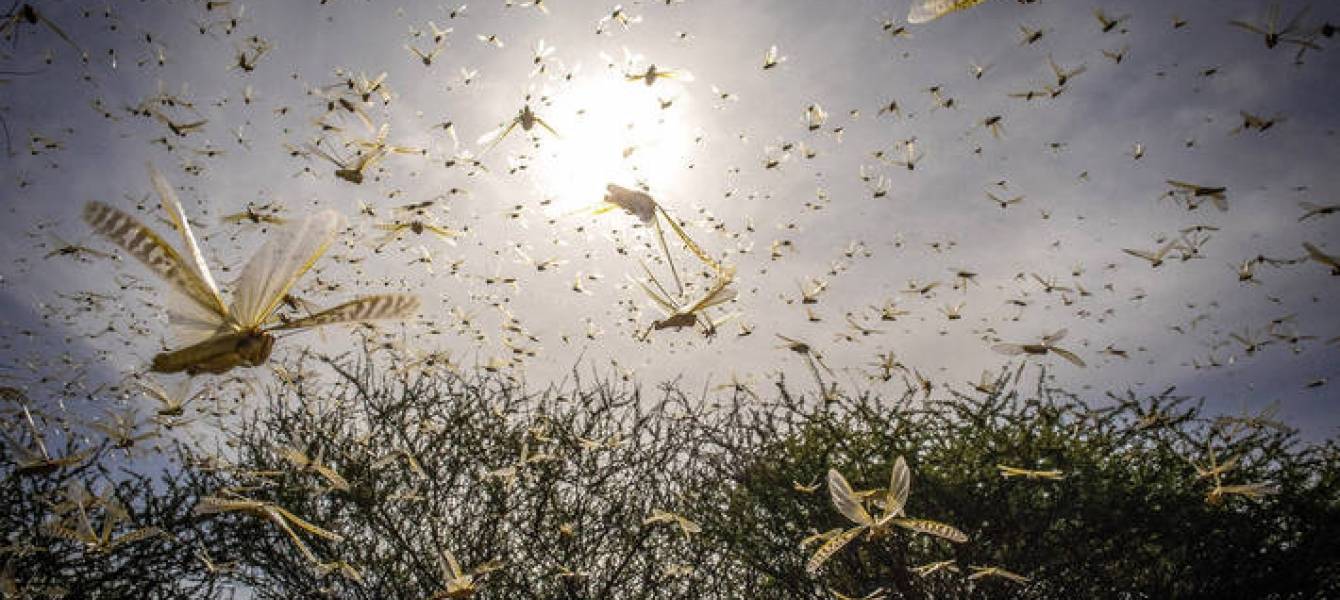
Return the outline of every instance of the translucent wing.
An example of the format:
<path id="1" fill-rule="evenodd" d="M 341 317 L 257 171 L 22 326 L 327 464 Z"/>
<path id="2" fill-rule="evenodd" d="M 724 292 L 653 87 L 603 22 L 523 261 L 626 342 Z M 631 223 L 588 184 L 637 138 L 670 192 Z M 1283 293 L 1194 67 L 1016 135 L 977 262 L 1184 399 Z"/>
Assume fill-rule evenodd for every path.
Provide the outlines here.
<path id="1" fill-rule="evenodd" d="M 322 140 L 318 140 L 315 144 L 305 144 L 305 149 L 309 152 L 315 154 L 319 157 L 341 168 L 341 169 L 346 168 L 346 161 L 341 160 L 322 149 L 319 145 Z"/>
<path id="2" fill-rule="evenodd" d="M 1264 35 L 1268 33 L 1254 24 L 1238 20 L 1230 20 L 1229 24 L 1245 29 L 1252 32 Z"/>
<path id="3" fill-rule="evenodd" d="M 928 22 L 937 18 L 953 10 L 953 0 L 920 0 L 911 6 L 907 17 L 908 23 L 917 24 Z"/>
<path id="4" fill-rule="evenodd" d="M 55 33 L 63 40 L 69 44 L 78 52 L 82 54 L 86 52 L 78 45 L 74 42 L 72 38 L 52 21 L 42 14 L 35 11 L 32 12 L 39 20 Z"/>
<path id="5" fill-rule="evenodd" d="M 68 528 L 57 522 L 48 522 L 44 528 L 44 532 L 55 537 L 58 537 L 77 544 L 85 544 L 90 542 L 90 537 L 96 542 L 96 537 L 89 534 L 85 534 Z"/>
<path id="6" fill-rule="evenodd" d="M 730 301 L 736 298 L 737 294 L 737 290 L 731 287 L 725 285 L 721 285 L 712 290 L 710 294 L 706 295 L 702 300 L 691 307 L 693 313 L 704 309 L 713 307 Z"/>
<path id="7" fill-rule="evenodd" d="M 1086 367 L 1086 363 L 1076 355 L 1070 351 L 1054 347 L 1050 347 L 1050 351 L 1077 366 L 1082 368 Z"/>
<path id="8" fill-rule="evenodd" d="M 905 514 L 904 509 L 910 493 L 911 476 L 910 471 L 903 457 L 899 456 L 892 467 L 890 480 L 884 512 L 885 516 L 896 516 Z"/>
<path id="9" fill-rule="evenodd" d="M 222 327 L 215 315 L 220 314 L 227 316 L 228 312 L 191 228 L 183 207 L 170 184 L 151 162 L 150 162 L 147 166 L 151 182 L 160 200 L 160 204 L 183 239 L 184 247 L 189 254 L 191 261 L 188 265 L 203 284 L 209 296 L 209 302 L 202 311 L 194 299 L 174 292 L 168 299 L 166 303 L 175 339 L 179 344 L 193 344 L 204 340 L 221 331 L 232 327 L 236 323 L 229 320 Z"/>
<path id="10" fill-rule="evenodd" d="M 138 387 L 161 404 L 163 409 L 169 409 L 182 406 L 190 396 L 192 382 L 190 378 L 183 379 L 170 390 L 154 379 L 147 377 L 136 382 Z"/>
<path id="11" fill-rule="evenodd" d="M 1056 343 L 1065 338 L 1068 333 L 1068 328 L 1063 328 L 1043 337 L 1042 342 L 1048 345 Z"/>
<path id="12" fill-rule="evenodd" d="M 129 215 L 113 207 L 95 201 L 87 204 L 83 213 L 84 220 L 98 233 L 102 235 L 142 262 L 147 267 L 173 286 L 174 290 L 188 298 L 190 302 L 176 303 L 184 306 L 174 311 L 174 324 L 179 311 L 183 318 L 200 322 L 201 329 L 216 330 L 228 322 L 229 313 L 217 296 L 176 251 L 154 232 Z"/>
<path id="13" fill-rule="evenodd" d="M 371 296 L 356 299 L 316 314 L 275 327 L 271 330 L 286 330 L 308 328 L 333 324 L 384 319 L 399 319 L 411 317 L 418 308 L 420 302 L 418 296 L 403 294 L 388 294 Z"/>
<path id="14" fill-rule="evenodd" d="M 1306 16 L 1310 9 L 1310 7 L 1305 6 L 1282 28 L 1278 30 L 1281 33 L 1291 32 L 1297 29 L 1299 26 L 1301 19 Z M 1278 5 L 1275 6 L 1276 10 L 1278 10 Z M 48 20 L 47 24 L 51 24 Z"/>
<path id="15" fill-rule="evenodd" d="M 378 146 L 360 155 L 357 160 L 352 166 L 352 170 L 362 173 L 362 172 L 385 156 L 388 150 L 385 146 Z"/>
<path id="16" fill-rule="evenodd" d="M 1307 241 L 1302 244 L 1311 259 L 1317 262 L 1334 267 L 1340 268 L 1340 262 L 1334 257 L 1329 256 L 1317 247 Z"/>
<path id="17" fill-rule="evenodd" d="M 826 562 L 830 558 L 858 536 L 866 528 L 862 526 L 849 529 L 834 537 L 820 547 L 806 564 L 806 572 L 812 575 L 818 572 Z"/>
<path id="18" fill-rule="evenodd" d="M 952 526 L 932 520 L 922 519 L 898 519 L 893 522 L 903 528 L 918 532 L 933 535 L 957 543 L 964 543 L 968 539 L 966 535 Z"/>
<path id="19" fill-rule="evenodd" d="M 874 521 L 845 478 L 837 470 L 829 469 L 827 476 L 827 480 L 831 498 L 834 505 L 838 511 L 855 523 L 865 526 L 872 525 Z"/>
<path id="20" fill-rule="evenodd" d="M 514 120 L 513 122 L 501 125 L 479 136 L 476 140 L 476 145 L 487 145 L 504 135 L 504 132 L 510 132 L 511 127 L 516 124 Z"/>
<path id="21" fill-rule="evenodd" d="M 157 528 L 145 528 L 141 529 L 135 529 L 134 532 L 127 533 L 123 536 L 116 538 L 109 545 L 113 548 L 143 540 L 152 537 L 157 536 L 162 533 L 162 530 Z"/>
<path id="22" fill-rule="evenodd" d="M 457 237 L 461 235 L 459 232 L 442 227 L 434 224 L 424 223 L 423 228 L 446 238 Z M 448 239 L 447 242 L 453 245 L 455 243 Z"/>
<path id="23" fill-rule="evenodd" d="M 137 387 L 149 395 L 163 404 L 168 405 L 173 403 L 174 394 L 165 389 L 160 383 L 152 379 L 147 378 L 136 382 Z"/>
<path id="24" fill-rule="evenodd" d="M 639 280 L 634 280 L 654 302 L 668 315 L 672 315 L 679 312 L 679 308 L 671 303 L 668 299 L 653 290 L 643 282 Z"/>
<path id="25" fill-rule="evenodd" d="M 916 24 L 928 22 L 957 11 L 972 7 L 985 0 L 916 0 L 910 9 L 907 19 L 909 23 Z"/>
<path id="26" fill-rule="evenodd" d="M 728 302 L 736 297 L 737 291 L 729 286 L 731 279 L 730 277 L 719 277 L 712 288 L 701 298 L 683 312 L 689 313 L 693 313 Z"/>
<path id="27" fill-rule="evenodd" d="M 214 309 L 201 306 L 198 301 L 174 287 L 169 291 L 165 304 L 175 345 L 187 346 L 196 344 L 217 335 L 237 331 L 237 323 L 230 315 L 220 318 Z"/>
<path id="28" fill-rule="evenodd" d="M 1161 257 L 1156 255 L 1156 254 L 1141 250 L 1133 249 L 1123 249 L 1124 252 L 1130 255 L 1151 261 L 1159 260 Z"/>
<path id="29" fill-rule="evenodd" d="M 500 143 L 513 129 L 520 122 L 514 119 L 508 124 L 500 127 L 481 136 L 476 142 L 479 145 L 486 145 L 485 151 L 481 152 L 481 156 L 487 153 Z"/>
<path id="30" fill-rule="evenodd" d="M 666 211 L 657 204 L 656 207 L 676 234 L 690 251 L 704 263 L 709 266 L 714 270 L 721 272 L 721 265 L 713 259 L 704 251 L 696 243 Z"/>
<path id="31" fill-rule="evenodd" d="M 1318 248 L 1309 242 L 1303 242 L 1302 246 L 1311 258 L 1317 261 L 1324 262 L 1327 257 L 1327 255 Z"/>
<path id="32" fill-rule="evenodd" d="M 691 82 L 695 80 L 694 76 L 691 72 L 684 70 L 672 70 L 669 71 L 658 73 L 659 76 L 668 78 L 677 79 L 684 82 Z"/>
<path id="33" fill-rule="evenodd" d="M 242 272 L 236 286 L 232 313 L 237 322 L 247 329 L 262 325 L 277 308 L 296 281 L 315 263 L 333 240 L 338 230 L 344 226 L 344 218 L 336 211 L 324 211 L 310 217 L 267 242 L 251 259 Z"/>
<path id="34" fill-rule="evenodd" d="M 536 117 L 535 122 L 540 125 L 549 132 L 556 137 L 562 137 L 546 122 L 542 119 Z"/>
<path id="35" fill-rule="evenodd" d="M 184 247 L 190 256 L 195 273 L 207 288 L 217 306 L 223 308 L 224 304 L 217 286 L 210 272 L 190 226 L 183 208 L 170 184 L 151 162 L 147 166 L 151 181 L 160 199 L 160 204 L 183 238 Z"/>

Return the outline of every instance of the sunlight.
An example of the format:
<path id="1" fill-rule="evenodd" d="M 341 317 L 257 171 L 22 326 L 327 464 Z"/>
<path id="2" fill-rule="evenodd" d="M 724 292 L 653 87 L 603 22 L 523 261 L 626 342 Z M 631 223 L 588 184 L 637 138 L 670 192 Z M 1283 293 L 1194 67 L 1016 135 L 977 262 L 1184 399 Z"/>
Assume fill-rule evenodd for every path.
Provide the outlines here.
<path id="1" fill-rule="evenodd" d="M 550 212 L 564 214 L 601 200 L 608 182 L 635 188 L 643 183 L 657 194 L 672 193 L 682 164 L 686 161 L 693 133 L 683 120 L 688 99 L 678 82 L 662 80 L 651 86 L 625 81 L 621 78 L 608 77 L 584 81 L 559 95 L 553 104 L 538 111 L 542 115 L 554 115 L 554 126 L 561 135 L 559 139 L 543 139 L 541 147 L 545 159 L 533 163 L 534 183 L 551 201 Z M 662 109 L 664 102 L 674 103 Z"/>

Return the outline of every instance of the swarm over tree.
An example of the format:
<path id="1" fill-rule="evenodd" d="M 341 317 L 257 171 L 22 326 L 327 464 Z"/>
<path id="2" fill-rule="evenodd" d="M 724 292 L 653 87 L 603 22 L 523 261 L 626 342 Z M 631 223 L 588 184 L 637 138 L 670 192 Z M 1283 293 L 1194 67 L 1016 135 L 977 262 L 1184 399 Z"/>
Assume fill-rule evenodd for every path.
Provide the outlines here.
<path id="1" fill-rule="evenodd" d="M 1260 417 L 1210 418 L 1198 402 L 1167 394 L 1085 399 L 1052 388 L 1044 375 L 1029 389 L 1007 372 L 993 385 L 924 402 L 869 393 L 831 394 L 821 400 L 792 395 L 781 380 L 772 394 L 738 388 L 721 396 L 688 395 L 672 384 L 649 393 L 628 384 L 572 377 L 556 386 L 533 392 L 496 374 L 386 368 L 369 355 L 293 366 L 215 452 L 180 444 L 166 472 L 146 474 L 107 469 L 107 447 L 76 467 L 20 475 L 10 445 L 1 459 L 6 584 L 34 595 L 61 586 L 70 597 L 123 595 L 130 587 L 152 597 L 211 597 L 236 587 L 260 598 L 833 598 L 833 591 L 857 597 L 883 588 L 890 598 L 1323 597 L 1340 592 L 1340 453 L 1334 441 L 1304 444 L 1292 430 Z M 848 544 L 812 576 L 804 566 L 819 543 L 805 538 L 852 525 L 831 502 L 823 475 L 833 468 L 860 494 L 887 486 L 895 458 L 902 456 L 911 480 L 905 514 L 954 526 L 968 537 L 958 544 L 899 527 Z M 52 517 L 71 480 L 117 495 L 128 516 L 116 535 L 154 526 L 162 532 L 100 551 L 53 534 Z"/>

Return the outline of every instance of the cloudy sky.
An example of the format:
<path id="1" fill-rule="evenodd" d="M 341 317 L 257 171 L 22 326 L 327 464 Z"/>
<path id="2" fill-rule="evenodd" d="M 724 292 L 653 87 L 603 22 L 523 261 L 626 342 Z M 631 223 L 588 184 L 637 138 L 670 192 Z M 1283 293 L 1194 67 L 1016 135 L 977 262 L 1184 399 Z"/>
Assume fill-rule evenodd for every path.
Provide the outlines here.
<path id="1" fill-rule="evenodd" d="M 1028 343 L 1063 327 L 1070 333 L 1061 343 L 1088 364 L 1082 369 L 1052 355 L 1033 357 L 1068 387 L 1153 393 L 1174 385 L 1220 411 L 1259 410 L 1279 400 L 1280 415 L 1316 438 L 1335 434 L 1340 322 L 1335 307 L 1340 280 L 1319 262 L 1253 263 L 1252 280 L 1240 281 L 1239 266 L 1258 256 L 1288 261 L 1305 257 L 1303 241 L 1340 256 L 1340 214 L 1310 216 L 1300 203 L 1337 205 L 1339 57 L 1320 27 L 1340 21 L 1335 5 L 1317 4 L 1275 48 L 1230 20 L 1269 25 L 1269 6 L 1258 1 L 1084 2 L 992 0 L 926 24 L 907 25 L 908 2 L 685 1 L 624 4 L 619 23 L 613 3 L 555 0 L 536 5 L 332 2 L 181 2 L 41 3 L 40 13 L 70 36 L 18 19 L 6 20 L 0 104 L 13 151 L 0 162 L 5 215 L 0 310 L 5 384 L 49 391 L 78 372 L 89 387 L 145 370 L 154 354 L 173 344 L 161 302 L 166 285 L 129 257 L 50 253 L 67 243 L 115 254 L 78 216 L 89 200 L 115 204 L 167 235 L 144 165 L 152 161 L 177 188 L 218 278 L 227 283 L 276 227 L 221 220 L 251 204 L 277 206 L 292 221 L 323 208 L 343 212 L 351 226 L 295 291 L 315 305 L 330 306 L 366 292 L 413 291 L 424 300 L 419 320 L 381 324 L 379 338 L 411 353 L 441 351 L 462 367 L 508 362 L 503 370 L 537 388 L 571 370 L 629 373 L 648 386 L 680 375 L 691 390 L 737 380 L 762 388 L 780 371 L 804 391 L 817 391 L 802 357 L 783 348 L 777 334 L 809 342 L 845 388 L 902 391 L 913 370 L 935 383 L 937 396 L 1018 360 L 991 350 L 999 342 Z M 621 211 L 590 214 L 609 183 L 647 190 L 707 252 L 736 267 L 737 300 L 710 313 L 726 320 L 712 338 L 690 329 L 637 336 L 661 315 L 638 286 L 644 260 L 667 287 L 672 286 L 651 230 Z M 313 143 L 348 158 L 385 123 L 389 143 L 419 152 L 389 155 L 357 185 L 334 177 L 335 166 L 304 150 Z M 348 348 L 351 328 L 281 338 L 277 353 Z M 526 104 L 558 133 L 518 128 L 491 149 L 480 138 L 513 119 Z M 1226 208 L 1167 196 L 1170 179 L 1225 189 Z M 451 242 L 429 232 L 390 240 L 378 225 L 416 218 L 461 232 Z M 672 241 L 671 252 L 696 294 L 704 287 L 693 257 Z M 383 75 L 386 96 L 350 94 L 344 82 Z M 652 65 L 677 74 L 649 85 L 625 78 Z M 908 371 L 884 381 L 875 365 L 890 351 Z M 1153 251 L 1176 243 L 1158 269 L 1122 249 Z M 1278 7 L 1280 29 L 1306 6 L 1287 1 Z M 828 119 L 812 131 L 804 118 L 810 105 L 822 106 Z M 886 322 L 879 309 L 891 301 L 908 313 Z M 352 98 L 373 128 L 337 105 Z M 1245 130 L 1243 111 L 1274 122 Z M 1122 22 L 1103 33 L 1096 9 Z M 435 201 L 417 217 L 395 207 Z M 815 304 L 802 304 L 802 289 L 821 285 Z M 764 70 L 765 55 L 774 44 L 782 61 Z M 978 274 L 968 286 L 955 285 L 958 269 Z M 167 124 L 206 123 L 178 136 Z M 1268 344 L 1250 352 L 1231 335 Z M 910 139 L 916 168 L 903 167 Z M 1002 208 L 987 196 L 1021 200 Z"/>

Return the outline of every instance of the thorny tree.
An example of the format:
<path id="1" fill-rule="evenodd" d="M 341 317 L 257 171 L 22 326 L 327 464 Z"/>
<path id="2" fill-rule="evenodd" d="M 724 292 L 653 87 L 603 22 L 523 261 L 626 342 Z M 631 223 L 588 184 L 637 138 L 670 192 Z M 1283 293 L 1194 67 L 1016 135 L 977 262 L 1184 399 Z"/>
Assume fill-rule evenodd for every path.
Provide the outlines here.
<path id="1" fill-rule="evenodd" d="M 850 392 L 819 400 L 792 395 L 780 379 L 773 394 L 738 384 L 721 395 L 687 395 L 674 384 L 649 394 L 626 384 L 573 377 L 539 392 L 487 371 L 463 374 L 439 365 L 389 369 L 368 355 L 295 364 L 209 453 L 198 444 L 174 445 L 164 471 L 115 469 L 115 449 L 104 444 L 82 462 L 54 469 L 20 467 L 21 451 L 31 440 L 13 427 L 0 472 L 6 479 L 4 577 L 7 594 L 121 595 L 131 588 L 156 598 L 218 596 L 236 588 L 256 597 L 427 598 L 829 598 L 882 592 L 891 598 L 1024 597 L 1316 597 L 1336 593 L 1340 572 L 1332 557 L 1340 554 L 1340 455 L 1334 441 L 1309 444 L 1268 416 L 1206 417 L 1198 403 L 1167 393 L 1143 400 L 1128 394 L 1089 402 L 1051 387 L 1045 374 L 1028 390 L 1015 372 L 930 402 Z M 960 544 L 899 527 L 850 542 L 812 576 L 804 566 L 827 532 L 852 526 L 830 499 L 824 475 L 834 468 L 875 513 L 899 455 L 911 479 L 905 514 L 953 526 L 968 538 Z M 99 535 L 113 513 L 122 515 L 101 539 L 79 540 L 81 518 Z M 63 457 L 89 445 L 71 441 Z"/>

